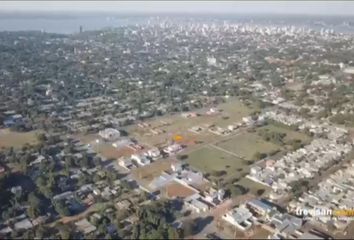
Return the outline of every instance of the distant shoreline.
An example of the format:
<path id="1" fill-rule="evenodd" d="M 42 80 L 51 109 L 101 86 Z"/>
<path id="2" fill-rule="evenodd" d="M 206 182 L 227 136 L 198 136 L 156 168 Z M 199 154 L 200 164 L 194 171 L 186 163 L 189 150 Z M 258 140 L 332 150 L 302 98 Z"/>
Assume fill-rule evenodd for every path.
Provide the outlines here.
<path id="1" fill-rule="evenodd" d="M 290 26 L 303 27 L 316 30 L 320 30 L 321 28 L 334 29 L 335 32 L 347 34 L 354 34 L 354 16 L 349 17 L 339 16 L 338 17 L 330 16 L 322 17 L 324 16 L 288 15 L 271 15 L 261 14 L 257 15 L 235 14 L 226 14 L 222 15 L 218 14 L 198 14 L 194 15 L 190 14 L 163 14 L 157 15 L 147 14 L 131 14 L 127 13 L 123 14 L 101 13 L 103 12 L 92 13 L 81 13 L 75 14 L 70 12 L 63 14 L 59 12 L 51 14 L 47 12 L 36 13 L 34 12 L 7 12 L 7 14 L 0 14 L 0 31 L 43 31 L 52 33 L 69 34 L 79 32 L 79 27 L 82 25 L 85 31 L 91 31 L 100 30 L 106 28 L 113 28 L 130 25 L 141 24 L 146 24 L 148 19 L 152 18 L 156 20 L 157 17 L 174 19 L 184 21 L 191 21 L 213 23 L 222 23 L 225 21 L 231 23 L 250 23 L 265 26 L 265 25 L 282 26 Z"/>

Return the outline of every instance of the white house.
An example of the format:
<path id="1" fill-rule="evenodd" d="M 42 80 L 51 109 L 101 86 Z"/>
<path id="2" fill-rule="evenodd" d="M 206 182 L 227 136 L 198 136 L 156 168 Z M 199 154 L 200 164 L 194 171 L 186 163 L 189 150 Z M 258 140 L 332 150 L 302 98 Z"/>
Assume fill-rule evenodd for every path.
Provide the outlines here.
<path id="1" fill-rule="evenodd" d="M 243 206 L 241 206 L 228 212 L 224 215 L 222 216 L 222 220 L 223 219 L 234 226 L 235 226 L 241 230 L 245 230 L 249 229 L 252 225 L 252 221 L 251 221 L 253 216 L 251 212 L 245 207 Z"/>
<path id="2" fill-rule="evenodd" d="M 147 156 L 153 159 L 158 159 L 161 155 L 161 153 L 159 149 L 155 147 L 156 148 L 153 148 L 147 151 L 146 154 Z"/>
<path id="3" fill-rule="evenodd" d="M 197 198 L 193 198 L 187 201 L 186 202 L 187 206 L 191 208 L 191 209 L 197 213 L 206 212 L 209 208 L 209 206 L 205 203 L 201 201 Z"/>
<path id="4" fill-rule="evenodd" d="M 110 141 L 114 141 L 121 137 L 120 131 L 112 128 L 107 128 L 101 131 L 99 131 L 99 135 L 104 139 Z"/>

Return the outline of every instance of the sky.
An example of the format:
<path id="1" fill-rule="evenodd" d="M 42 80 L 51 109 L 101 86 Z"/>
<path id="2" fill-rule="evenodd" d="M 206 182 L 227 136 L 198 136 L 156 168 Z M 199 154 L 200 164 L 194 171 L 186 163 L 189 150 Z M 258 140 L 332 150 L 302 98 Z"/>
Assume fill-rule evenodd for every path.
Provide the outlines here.
<path id="1" fill-rule="evenodd" d="M 283 14 L 293 14 L 338 15 L 354 15 L 354 1 L 185 1 L 96 1 L 51 1 L 0 1 L 0 11 L 10 12 L 15 11 L 28 12 L 38 11 L 78 12 L 106 12 L 129 13 L 244 13 Z"/>

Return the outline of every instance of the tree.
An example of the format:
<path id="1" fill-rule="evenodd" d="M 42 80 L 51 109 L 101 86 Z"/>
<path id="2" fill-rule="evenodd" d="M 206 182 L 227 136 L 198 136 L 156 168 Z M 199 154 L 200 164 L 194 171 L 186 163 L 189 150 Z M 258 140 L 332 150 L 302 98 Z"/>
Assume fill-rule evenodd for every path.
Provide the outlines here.
<path id="1" fill-rule="evenodd" d="M 234 197 L 237 196 L 246 194 L 249 190 L 249 189 L 244 187 L 244 186 L 237 184 L 236 185 L 230 184 L 227 188 L 227 189 L 231 195 L 232 196 Z"/>
<path id="2" fill-rule="evenodd" d="M 188 159 L 188 155 L 184 154 L 182 155 L 177 155 L 176 159 L 177 157 L 177 159 L 182 161 Z"/>
<path id="3" fill-rule="evenodd" d="M 168 239 L 177 239 L 181 237 L 176 229 L 171 226 L 168 226 L 167 230 L 168 234 Z"/>
<path id="4" fill-rule="evenodd" d="M 34 218 L 38 217 L 40 214 L 40 210 L 37 208 L 35 208 L 31 206 L 27 209 L 27 213 L 29 217 Z"/>
<path id="5" fill-rule="evenodd" d="M 47 235 L 47 229 L 41 225 L 39 225 L 36 230 L 35 233 L 36 237 L 40 239 L 42 239 L 46 236 L 44 235 Z"/>
<path id="6" fill-rule="evenodd" d="M 22 236 L 23 239 L 34 239 L 35 238 L 35 234 L 32 230 L 28 230 L 24 232 Z"/>
<path id="7" fill-rule="evenodd" d="M 226 174 L 227 172 L 224 170 L 213 170 L 211 174 L 216 177 L 220 177 Z"/>
<path id="8" fill-rule="evenodd" d="M 43 142 L 47 141 L 47 138 L 45 134 L 43 133 L 39 133 L 37 136 L 37 138 L 39 142 Z"/>
<path id="9" fill-rule="evenodd" d="M 257 151 L 254 155 L 254 159 L 257 160 L 263 159 L 263 158 L 267 157 L 267 154 L 258 152 Z"/>
<path id="10" fill-rule="evenodd" d="M 61 239 L 70 239 L 71 237 L 71 231 L 68 225 L 59 223 L 56 227 L 57 228 Z"/>
<path id="11" fill-rule="evenodd" d="M 40 209 L 41 205 L 41 199 L 37 196 L 35 192 L 31 192 L 28 196 L 28 203 L 29 203 L 31 207 L 35 208 Z"/>
<path id="12" fill-rule="evenodd" d="M 257 192 L 258 197 L 259 196 L 263 195 L 263 194 L 265 191 L 265 189 L 258 189 Z"/>
<path id="13" fill-rule="evenodd" d="M 139 239 L 140 235 L 140 224 L 137 224 L 133 226 L 132 234 L 131 238 L 134 239 Z"/>
<path id="14" fill-rule="evenodd" d="M 63 201 L 56 201 L 54 205 L 56 211 L 62 216 L 69 216 L 70 214 L 70 212 L 68 208 L 64 203 Z"/>

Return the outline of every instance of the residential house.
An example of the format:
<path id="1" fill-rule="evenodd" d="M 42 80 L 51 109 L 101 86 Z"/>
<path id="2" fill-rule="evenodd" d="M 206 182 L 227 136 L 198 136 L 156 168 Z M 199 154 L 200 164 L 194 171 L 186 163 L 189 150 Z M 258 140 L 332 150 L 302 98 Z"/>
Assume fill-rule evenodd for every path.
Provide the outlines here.
<path id="1" fill-rule="evenodd" d="M 200 213 L 205 212 L 209 210 L 209 205 L 201 200 L 202 197 L 197 193 L 185 199 L 185 202 L 187 206 L 197 213 Z"/>
<path id="2" fill-rule="evenodd" d="M 232 225 L 244 231 L 248 229 L 252 226 L 252 222 L 253 216 L 251 212 L 243 205 L 230 211 L 223 215 L 222 218 L 223 219 Z"/>
<path id="3" fill-rule="evenodd" d="M 264 216 L 271 212 L 273 209 L 273 207 L 268 204 L 265 203 L 259 200 L 255 199 L 246 203 L 247 207 L 248 207 L 252 210 L 259 215 Z"/>

